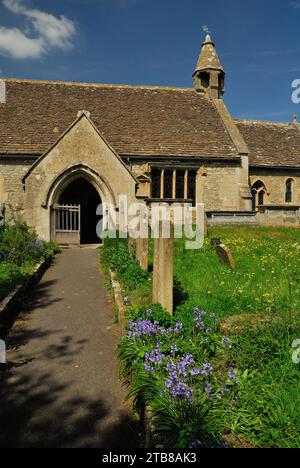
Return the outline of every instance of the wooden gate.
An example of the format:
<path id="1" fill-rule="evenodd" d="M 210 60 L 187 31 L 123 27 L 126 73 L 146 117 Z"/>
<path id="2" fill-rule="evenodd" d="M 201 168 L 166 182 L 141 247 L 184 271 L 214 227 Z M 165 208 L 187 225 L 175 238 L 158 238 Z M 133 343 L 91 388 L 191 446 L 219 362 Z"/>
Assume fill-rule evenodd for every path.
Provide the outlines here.
<path id="1" fill-rule="evenodd" d="M 80 231 L 81 213 L 81 209 L 80 205 L 64 204 L 59 205 L 55 205 L 54 208 L 55 237 L 55 241 L 59 244 L 73 244 L 80 245 Z"/>

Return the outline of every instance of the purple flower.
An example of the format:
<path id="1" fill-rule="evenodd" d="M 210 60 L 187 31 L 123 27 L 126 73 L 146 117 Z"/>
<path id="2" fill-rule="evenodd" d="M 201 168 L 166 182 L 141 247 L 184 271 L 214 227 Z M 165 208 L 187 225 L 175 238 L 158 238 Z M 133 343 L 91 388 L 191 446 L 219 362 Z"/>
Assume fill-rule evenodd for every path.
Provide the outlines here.
<path id="1" fill-rule="evenodd" d="M 145 370 L 149 373 L 151 373 L 155 370 L 154 369 L 148 362 L 145 362 L 144 365 Z"/>
<path id="2" fill-rule="evenodd" d="M 238 379 L 236 371 L 232 368 L 234 367 L 230 367 L 228 373 L 230 379 L 236 383 L 238 383 Z"/>
<path id="3" fill-rule="evenodd" d="M 202 375 L 202 371 L 203 373 L 202 369 L 198 368 L 194 368 L 190 371 L 190 375 L 193 376 L 195 376 Z"/>
<path id="4" fill-rule="evenodd" d="M 213 373 L 213 369 L 212 365 L 208 362 L 205 362 L 203 365 L 203 375 L 209 376 Z"/>
<path id="5" fill-rule="evenodd" d="M 202 446 L 204 444 L 199 440 L 195 440 L 190 444 L 189 448 L 198 448 Z"/>
<path id="6" fill-rule="evenodd" d="M 170 352 L 172 357 L 175 358 L 176 354 L 176 353 L 178 350 L 177 346 L 178 345 L 175 344 L 171 345 L 171 347 Z"/>
<path id="7" fill-rule="evenodd" d="M 158 341 L 156 349 L 153 350 L 149 352 L 145 355 L 145 359 L 146 363 L 150 363 L 153 365 L 160 365 L 163 360 L 165 357 L 166 356 L 162 353 L 161 352 L 160 347 L 161 343 L 159 342 Z"/>
<path id="8" fill-rule="evenodd" d="M 209 334 L 210 334 L 212 330 L 209 326 L 206 330 L 206 333 Z"/>
<path id="9" fill-rule="evenodd" d="M 148 309 L 146 313 L 147 315 L 147 317 L 151 317 L 153 313 L 151 309 Z"/>
<path id="10" fill-rule="evenodd" d="M 203 310 L 200 314 L 200 310 L 197 308 L 194 309 L 195 318 L 196 328 L 199 330 L 203 330 L 205 329 L 205 325 L 203 320 L 206 315 L 206 312 L 204 311 Z"/>
<path id="11" fill-rule="evenodd" d="M 33 242 L 32 247 L 36 250 L 40 251 L 44 249 L 44 242 L 41 240 L 37 240 Z"/>
<path id="12" fill-rule="evenodd" d="M 183 324 L 179 322 L 177 323 L 176 324 L 174 330 L 175 333 L 179 333 L 181 332 L 183 328 Z"/>
<path id="13" fill-rule="evenodd" d="M 158 322 L 154 322 L 154 323 L 148 320 L 139 319 L 136 321 L 132 321 L 132 319 L 129 323 L 129 328 L 128 337 L 132 338 L 135 340 L 144 336 L 152 336 L 161 333 L 161 329 Z"/>
<path id="14" fill-rule="evenodd" d="M 230 340 L 227 338 L 223 338 L 222 340 L 222 344 L 226 346 L 230 344 Z"/>

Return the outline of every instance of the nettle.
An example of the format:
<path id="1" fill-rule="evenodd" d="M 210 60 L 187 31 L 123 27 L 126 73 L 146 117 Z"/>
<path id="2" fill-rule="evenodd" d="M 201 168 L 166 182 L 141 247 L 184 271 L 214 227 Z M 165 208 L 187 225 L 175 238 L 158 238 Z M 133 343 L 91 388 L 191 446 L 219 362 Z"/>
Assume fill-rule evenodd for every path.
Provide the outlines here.
<path id="1" fill-rule="evenodd" d="M 184 327 L 182 323 L 173 318 L 166 318 L 162 321 L 156 320 L 156 314 L 150 309 L 142 311 L 141 316 L 130 320 L 127 336 L 123 338 L 119 348 L 123 374 L 130 385 L 129 396 L 135 398 L 136 405 L 142 403 L 150 407 L 154 415 L 155 432 L 161 443 L 166 446 L 179 447 L 185 447 L 191 444 L 202 446 L 216 445 L 215 441 L 209 440 L 205 426 L 207 417 L 211 411 L 223 399 L 231 400 L 235 398 L 237 390 L 238 379 L 236 371 L 231 367 L 221 371 L 215 363 L 216 357 L 220 357 L 231 345 L 229 339 L 221 335 L 219 331 L 219 325 L 214 314 L 207 314 L 195 307 L 193 325 L 189 328 Z"/>

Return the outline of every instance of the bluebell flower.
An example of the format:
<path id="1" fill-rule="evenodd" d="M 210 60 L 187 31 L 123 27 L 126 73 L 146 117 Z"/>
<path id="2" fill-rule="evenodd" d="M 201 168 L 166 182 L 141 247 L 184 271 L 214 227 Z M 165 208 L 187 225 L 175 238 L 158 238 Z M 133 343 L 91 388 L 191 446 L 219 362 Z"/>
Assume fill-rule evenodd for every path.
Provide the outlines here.
<path id="1" fill-rule="evenodd" d="M 230 340 L 227 338 L 223 338 L 222 340 L 222 344 L 227 346 L 228 345 L 230 344 Z"/>
<path id="2" fill-rule="evenodd" d="M 232 368 L 234 367 L 230 367 L 228 373 L 230 379 L 236 383 L 238 383 L 238 379 L 236 371 Z"/>

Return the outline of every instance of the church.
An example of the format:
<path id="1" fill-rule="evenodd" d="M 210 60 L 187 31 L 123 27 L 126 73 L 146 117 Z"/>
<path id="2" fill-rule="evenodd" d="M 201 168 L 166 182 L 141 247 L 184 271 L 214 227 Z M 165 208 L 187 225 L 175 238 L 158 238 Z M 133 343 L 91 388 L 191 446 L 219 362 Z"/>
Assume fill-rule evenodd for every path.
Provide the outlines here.
<path id="1" fill-rule="evenodd" d="M 74 244 L 95 242 L 96 208 L 101 202 L 112 203 L 118 209 L 119 195 L 127 195 L 129 202 L 142 201 L 147 204 L 159 201 L 186 203 L 204 203 L 208 224 L 300 225 L 300 125 L 295 118 L 290 124 L 233 119 L 224 103 L 225 73 L 217 54 L 214 42 L 209 34 L 205 38 L 193 76 L 193 87 L 189 88 L 113 85 L 2 79 L 1 83 L 5 88 L 5 99 L 0 104 L 0 203 L 7 219 L 12 218 L 25 221 L 36 230 L 42 239 Z"/>

